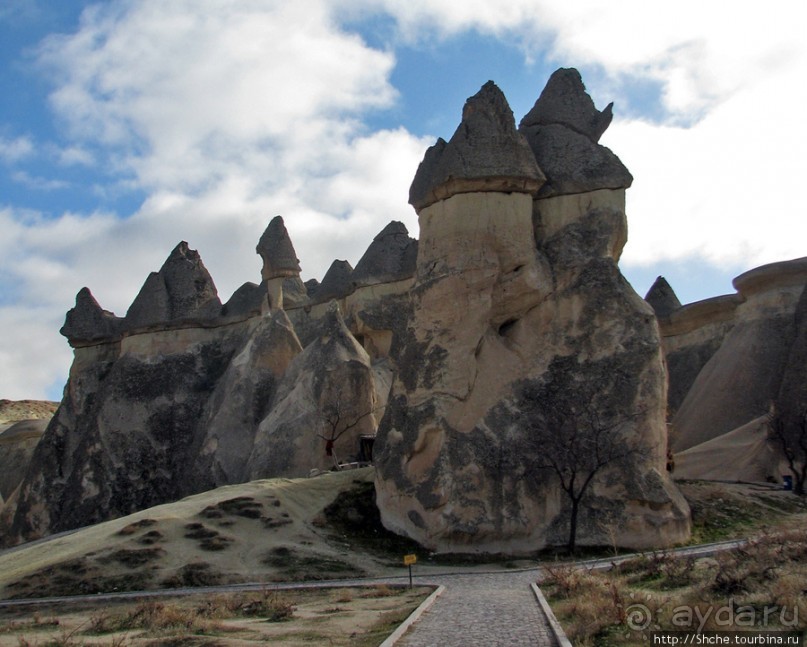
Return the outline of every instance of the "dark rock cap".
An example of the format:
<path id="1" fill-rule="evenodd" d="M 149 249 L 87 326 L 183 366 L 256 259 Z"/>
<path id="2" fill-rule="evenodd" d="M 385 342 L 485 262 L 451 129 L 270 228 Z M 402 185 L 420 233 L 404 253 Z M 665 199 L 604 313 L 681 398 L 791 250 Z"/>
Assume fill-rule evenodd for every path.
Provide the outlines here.
<path id="1" fill-rule="evenodd" d="M 477 94 L 467 100 L 463 110 L 462 121 L 449 142 L 439 139 L 435 145 L 428 149 L 420 165 L 410 188 L 409 202 L 419 211 L 429 205 L 459 193 L 484 191 L 536 193 L 545 179 L 522 135 L 516 129 L 512 112 L 502 91 L 490 80 Z"/>
<path id="2" fill-rule="evenodd" d="M 84 287 L 77 293 L 75 306 L 66 313 L 65 322 L 59 333 L 66 337 L 72 346 L 116 338 L 120 333 L 122 319 L 117 317 L 112 313 L 102 309 L 88 288 Z"/>
<path id="3" fill-rule="evenodd" d="M 130 329 L 178 320 L 195 319 L 211 319 L 220 315 L 222 307 L 215 285 L 196 250 L 189 249 L 187 242 L 183 241 L 177 245 L 163 265 L 158 273 L 150 274 L 128 311 L 125 320 L 126 327 Z"/>
<path id="4" fill-rule="evenodd" d="M 353 269 L 349 262 L 345 260 L 334 260 L 312 298 L 313 303 L 321 303 L 333 299 L 338 299 L 344 297 L 353 292 L 354 288 L 352 281 L 352 273 Z"/>
<path id="5" fill-rule="evenodd" d="M 308 298 L 313 299 L 320 286 L 320 283 L 317 279 L 313 278 L 304 282 L 304 284 Z"/>
<path id="6" fill-rule="evenodd" d="M 594 143 L 598 142 L 601 136 L 610 124 L 613 116 L 612 112 L 613 102 L 602 111 L 597 110 L 592 99 L 587 93 L 579 72 L 573 68 L 560 68 L 551 75 L 547 84 L 533 107 L 522 120 L 519 127 L 537 126 L 559 124 L 587 137 Z"/>
<path id="7" fill-rule="evenodd" d="M 223 307 L 222 312 L 222 316 L 245 316 L 260 313 L 264 302 L 267 296 L 267 290 L 265 285 L 260 285 L 250 282 L 246 282 L 237 289 Z"/>
<path id="8" fill-rule="evenodd" d="M 263 261 L 262 278 L 265 280 L 280 277 L 298 276 L 301 270 L 297 256 L 282 217 L 277 215 L 270 222 L 260 239 L 256 247 L 256 251 L 261 257 Z"/>
<path id="9" fill-rule="evenodd" d="M 632 183 L 632 176 L 616 155 L 597 141 L 610 123 L 612 117 L 611 104 L 602 112 L 598 111 L 587 93 L 577 70 L 562 68 L 553 74 L 532 110 L 522 120 L 518 129 L 526 138 L 538 164 L 547 177 L 538 194 L 539 198 L 588 192 L 600 189 L 615 189 L 628 188 Z"/>
<path id="10" fill-rule="evenodd" d="M 401 280 L 413 276 L 416 268 L 417 250 L 417 240 L 408 236 L 408 231 L 403 223 L 396 221 L 392 221 L 376 236 L 362 257 L 353 271 L 351 279 L 355 287 Z"/>
<path id="11" fill-rule="evenodd" d="M 645 299 L 653 308 L 658 317 L 667 317 L 673 312 L 679 309 L 682 305 L 680 301 L 672 288 L 663 276 L 658 276 L 646 295 Z"/>

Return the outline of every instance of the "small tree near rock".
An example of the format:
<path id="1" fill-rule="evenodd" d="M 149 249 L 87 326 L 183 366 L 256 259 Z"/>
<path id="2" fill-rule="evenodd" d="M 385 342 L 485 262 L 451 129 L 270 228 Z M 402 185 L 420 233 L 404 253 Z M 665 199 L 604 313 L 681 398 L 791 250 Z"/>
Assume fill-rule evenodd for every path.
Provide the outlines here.
<path id="1" fill-rule="evenodd" d="M 768 420 L 769 436 L 782 451 L 787 461 L 789 469 L 793 477 L 793 493 L 801 496 L 805 496 L 805 482 L 807 478 L 807 410 L 797 415 L 785 415 L 775 411 L 770 415 Z"/>
<path id="2" fill-rule="evenodd" d="M 356 412 L 352 407 L 348 406 L 340 389 L 331 400 L 324 406 L 321 414 L 322 432 L 316 435 L 325 441 L 325 455 L 333 459 L 334 466 L 338 467 L 339 463 L 335 450 L 335 442 L 347 432 L 359 425 L 362 420 L 375 412 L 376 408 L 369 407 Z"/>
<path id="3" fill-rule="evenodd" d="M 632 461 L 646 458 L 648 450 L 625 433 L 627 427 L 638 418 L 640 414 L 620 411 L 618 407 L 604 405 L 605 398 L 599 398 L 593 382 L 590 387 L 582 384 L 573 389 L 572 385 L 525 388 L 522 402 L 529 403 L 526 427 L 532 449 L 528 458 L 529 470 L 547 471 L 557 480 L 569 503 L 569 530 L 567 548 L 571 554 L 576 550 L 578 523 L 583 504 L 593 485 L 609 469 L 628 467 Z"/>

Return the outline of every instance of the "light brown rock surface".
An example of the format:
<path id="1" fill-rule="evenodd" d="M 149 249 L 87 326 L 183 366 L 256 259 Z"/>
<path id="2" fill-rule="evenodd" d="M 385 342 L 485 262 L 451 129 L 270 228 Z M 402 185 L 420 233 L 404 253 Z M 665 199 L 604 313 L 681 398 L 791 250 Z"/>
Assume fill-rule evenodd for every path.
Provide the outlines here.
<path id="1" fill-rule="evenodd" d="M 383 414 L 387 391 L 377 389 L 371 359 L 346 327 L 337 305 L 332 301 L 325 317 L 320 321 L 318 338 L 292 360 L 278 384 L 267 415 L 259 424 L 246 467 L 248 480 L 280 474 L 291 477 L 308 475 L 312 469 L 324 470 L 331 469 L 337 461 L 356 461 L 360 435 L 375 433 L 377 422 Z"/>
<path id="2" fill-rule="evenodd" d="M 21 483 L 37 445 L 49 423 L 49 419 L 32 419 L 18 421 L 11 424 L 0 433 L 0 496 L 3 500 L 7 500 Z"/>
<path id="3" fill-rule="evenodd" d="M 532 426 L 551 403 L 548 393 L 578 394 L 575 407 L 596 403 L 598 414 L 619 424 L 625 446 L 642 447 L 632 464 L 603 472 L 582 515 L 578 542 L 602 545 L 610 527 L 618 543 L 637 547 L 663 546 L 686 540 L 690 531 L 688 506 L 664 473 L 666 384 L 658 330 L 651 308 L 634 293 L 615 266 L 626 238 L 623 190 L 602 190 L 578 196 L 562 196 L 534 202 L 529 192 L 468 192 L 456 194 L 419 209 L 420 237 L 416 278 L 411 293 L 411 316 L 405 336 L 392 352 L 398 371 L 375 449 L 378 503 L 386 527 L 416 539 L 429 549 L 444 552 L 527 552 L 566 541 L 568 502 L 549 472 L 537 468 L 542 450 L 531 441 Z M 474 124 L 465 118 L 458 129 L 472 139 Z M 538 406 L 530 393 L 544 398 Z M 491 159 L 507 153 L 494 150 Z"/>
<path id="4" fill-rule="evenodd" d="M 779 393 L 791 349 L 803 333 L 797 334 L 797 305 L 807 283 L 807 259 L 798 259 L 753 269 L 734 280 L 742 301 L 735 309 L 733 325 L 718 348 L 699 372 L 673 419 L 673 446 L 676 451 L 682 451 L 723 435 L 769 412 Z"/>

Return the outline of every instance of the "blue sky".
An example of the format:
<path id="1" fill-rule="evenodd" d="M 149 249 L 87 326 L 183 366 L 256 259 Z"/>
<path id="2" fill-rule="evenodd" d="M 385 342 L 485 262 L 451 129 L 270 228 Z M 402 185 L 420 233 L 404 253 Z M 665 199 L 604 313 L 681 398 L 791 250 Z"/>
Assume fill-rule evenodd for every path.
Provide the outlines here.
<path id="1" fill-rule="evenodd" d="M 203 256 L 224 301 L 243 281 L 258 281 L 260 265 L 254 244 L 273 215 L 284 215 L 307 278 L 321 277 L 334 257 L 356 262 L 376 233 L 391 219 L 402 220 L 415 236 L 418 218 L 406 203 L 408 187 L 424 151 L 438 136 L 449 138 L 457 126 L 464 101 L 491 78 L 503 89 L 518 120 L 529 110 L 554 68 L 578 67 L 598 108 L 614 100 L 615 120 L 603 140 L 626 164 L 636 179 L 628 194 L 629 239 L 620 267 L 641 295 L 659 274 L 666 276 L 684 303 L 731 291 L 731 277 L 760 264 L 805 255 L 805 216 L 802 202 L 806 57 L 803 2 L 733 3 L 729 20 L 718 3 L 675 3 L 513 0 L 504 5 L 476 0 L 306 0 L 206 0 L 71 2 L 56 0 L 4 0 L 0 8 L 0 313 L 0 398 L 60 398 L 72 355 L 58 330 L 80 287 L 89 286 L 103 307 L 123 315 L 150 270 L 156 270 L 177 242 L 184 239 Z"/>

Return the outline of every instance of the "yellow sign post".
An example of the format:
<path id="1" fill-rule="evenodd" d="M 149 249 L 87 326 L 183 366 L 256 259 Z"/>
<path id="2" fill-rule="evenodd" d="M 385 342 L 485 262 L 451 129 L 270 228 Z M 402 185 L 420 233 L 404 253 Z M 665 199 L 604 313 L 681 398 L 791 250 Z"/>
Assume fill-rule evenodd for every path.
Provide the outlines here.
<path id="1" fill-rule="evenodd" d="M 403 557 L 404 565 L 408 566 L 409 572 L 409 584 L 410 590 L 413 586 L 412 579 L 412 565 L 417 562 L 417 556 L 414 554 L 408 554 Z"/>

